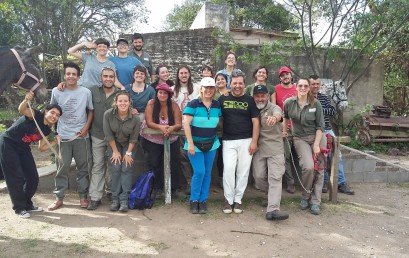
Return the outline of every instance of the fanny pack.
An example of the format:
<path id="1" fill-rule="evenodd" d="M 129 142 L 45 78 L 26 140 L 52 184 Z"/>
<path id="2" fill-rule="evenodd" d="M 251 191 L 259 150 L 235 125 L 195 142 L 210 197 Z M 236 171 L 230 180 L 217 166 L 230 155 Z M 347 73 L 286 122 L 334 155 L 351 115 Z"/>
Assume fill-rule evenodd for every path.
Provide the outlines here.
<path id="1" fill-rule="evenodd" d="M 214 142 L 214 137 L 213 139 L 204 141 L 197 142 L 195 141 L 193 142 L 196 147 L 201 151 L 203 152 L 207 152 L 212 149 Z"/>

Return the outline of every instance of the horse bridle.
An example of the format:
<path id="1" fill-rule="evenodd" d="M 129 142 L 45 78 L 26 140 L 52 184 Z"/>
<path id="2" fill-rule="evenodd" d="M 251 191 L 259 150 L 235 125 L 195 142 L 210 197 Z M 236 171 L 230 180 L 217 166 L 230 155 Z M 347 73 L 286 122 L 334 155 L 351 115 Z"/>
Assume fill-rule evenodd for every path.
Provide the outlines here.
<path id="1" fill-rule="evenodd" d="M 38 77 L 27 71 L 18 52 L 14 49 L 9 49 L 12 51 L 20 65 L 21 70 L 22 68 L 22 73 L 19 80 L 18 81 L 15 85 L 21 88 L 23 88 L 21 85 L 21 84 L 24 80 L 27 75 L 36 81 L 36 84 L 31 88 L 29 90 L 34 92 L 40 85 L 43 81 L 43 79 L 41 78 L 39 79 Z M 25 90 L 27 90 L 26 88 Z"/>
<path id="2" fill-rule="evenodd" d="M 336 86 L 334 81 L 333 84 L 333 96 L 330 97 L 333 97 L 334 95 L 338 98 L 338 102 L 336 103 L 337 105 L 343 101 L 347 101 L 348 99 L 346 98 L 344 99 L 340 97 L 338 92 L 336 90 Z"/>

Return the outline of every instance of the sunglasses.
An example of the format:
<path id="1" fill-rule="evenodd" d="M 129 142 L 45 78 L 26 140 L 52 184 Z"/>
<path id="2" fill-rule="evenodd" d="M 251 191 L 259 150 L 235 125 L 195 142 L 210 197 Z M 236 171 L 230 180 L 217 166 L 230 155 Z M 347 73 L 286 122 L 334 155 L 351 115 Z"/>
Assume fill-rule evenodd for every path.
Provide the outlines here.
<path id="1" fill-rule="evenodd" d="M 298 85 L 296 85 L 300 88 L 309 88 L 309 85 L 307 84 L 304 85 L 302 84 Z"/>

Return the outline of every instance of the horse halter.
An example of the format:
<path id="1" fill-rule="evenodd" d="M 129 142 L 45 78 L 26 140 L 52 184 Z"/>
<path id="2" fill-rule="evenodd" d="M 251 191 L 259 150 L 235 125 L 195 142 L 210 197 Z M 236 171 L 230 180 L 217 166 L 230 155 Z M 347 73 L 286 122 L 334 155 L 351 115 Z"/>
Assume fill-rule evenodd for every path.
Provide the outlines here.
<path id="1" fill-rule="evenodd" d="M 38 79 L 38 77 L 27 71 L 18 52 L 14 49 L 9 49 L 12 51 L 20 65 L 21 70 L 22 68 L 22 73 L 17 83 L 14 84 L 18 86 L 18 87 L 23 88 L 21 85 L 21 84 L 24 80 L 27 75 L 36 81 L 36 84 L 31 88 L 29 90 L 34 92 L 40 85 L 43 81 L 43 79 L 42 78 Z"/>

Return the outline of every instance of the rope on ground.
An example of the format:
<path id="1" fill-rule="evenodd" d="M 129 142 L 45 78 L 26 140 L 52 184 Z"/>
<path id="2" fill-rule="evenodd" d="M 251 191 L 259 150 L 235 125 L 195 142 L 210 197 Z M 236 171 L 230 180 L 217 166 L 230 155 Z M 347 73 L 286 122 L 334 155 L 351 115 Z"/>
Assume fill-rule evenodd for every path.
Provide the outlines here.
<path id="1" fill-rule="evenodd" d="M 236 230 L 232 230 L 229 232 L 238 233 L 251 234 L 260 235 L 272 237 L 276 236 L 278 234 L 269 234 L 257 232 L 246 231 Z"/>

